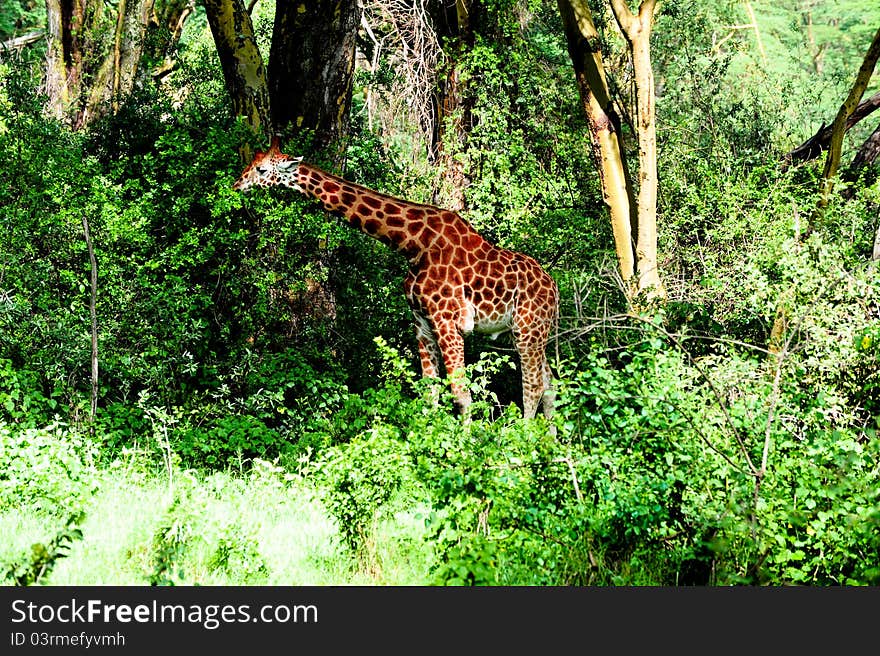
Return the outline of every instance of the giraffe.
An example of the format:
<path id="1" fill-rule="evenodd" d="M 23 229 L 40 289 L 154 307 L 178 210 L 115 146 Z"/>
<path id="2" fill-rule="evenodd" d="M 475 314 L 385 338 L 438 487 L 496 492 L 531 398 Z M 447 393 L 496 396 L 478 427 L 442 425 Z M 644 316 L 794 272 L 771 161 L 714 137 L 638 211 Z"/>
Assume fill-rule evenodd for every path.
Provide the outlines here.
<path id="1" fill-rule="evenodd" d="M 242 192 L 254 187 L 286 186 L 319 200 L 326 210 L 348 221 L 352 226 L 394 248 L 408 259 L 410 267 L 404 281 L 405 294 L 414 317 L 422 372 L 425 377 L 440 377 L 441 361 L 448 376 L 457 408 L 466 418 L 472 397 L 464 381 L 464 335 L 474 332 L 488 334 L 492 339 L 509 332 L 520 360 L 524 418 L 535 418 L 539 404 L 548 420 L 552 414 L 554 398 L 551 370 L 546 355 L 546 345 L 558 315 L 558 291 L 555 281 L 532 257 L 496 246 L 481 236 L 467 221 L 454 212 L 389 196 L 353 183 L 281 152 L 276 137 L 267 152 L 259 151 L 232 187 Z"/>

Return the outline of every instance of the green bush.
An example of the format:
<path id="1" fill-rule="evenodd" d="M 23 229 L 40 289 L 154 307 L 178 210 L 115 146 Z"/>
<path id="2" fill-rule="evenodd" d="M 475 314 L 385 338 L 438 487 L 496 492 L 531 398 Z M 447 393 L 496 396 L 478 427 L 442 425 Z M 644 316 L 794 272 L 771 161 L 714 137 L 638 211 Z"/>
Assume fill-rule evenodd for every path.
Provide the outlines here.
<path id="1" fill-rule="evenodd" d="M 405 444 L 401 441 L 399 433 L 390 426 L 382 425 L 367 431 L 358 438 L 342 446 L 329 448 L 323 452 L 315 465 L 321 487 L 325 490 L 324 504 L 335 519 L 343 542 L 359 559 L 367 556 L 380 513 L 399 492 L 409 477 L 409 470 Z"/>
<path id="2" fill-rule="evenodd" d="M 10 509 L 22 509 L 46 515 L 63 516 L 81 511 L 98 483 L 94 465 L 95 449 L 86 437 L 59 423 L 40 428 L 26 428 L 0 423 L 0 512 Z"/>

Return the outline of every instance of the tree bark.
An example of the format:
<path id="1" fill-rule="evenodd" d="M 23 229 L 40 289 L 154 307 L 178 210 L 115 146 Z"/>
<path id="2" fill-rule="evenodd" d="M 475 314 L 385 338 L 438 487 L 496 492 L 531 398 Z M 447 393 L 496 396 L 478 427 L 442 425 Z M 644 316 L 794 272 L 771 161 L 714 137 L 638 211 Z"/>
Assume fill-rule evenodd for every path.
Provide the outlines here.
<path id="1" fill-rule="evenodd" d="M 80 94 L 80 85 L 83 75 L 83 53 L 87 50 L 84 41 L 89 31 L 85 29 L 85 18 L 87 7 L 89 16 L 100 15 L 101 4 L 99 0 L 46 0 L 47 18 L 47 42 L 45 89 L 47 97 L 47 113 L 59 120 L 68 119 L 70 114 L 74 114 L 73 122 L 77 122 L 76 112 Z"/>
<path id="2" fill-rule="evenodd" d="M 636 294 L 644 293 L 648 299 L 665 297 L 665 291 L 659 273 L 657 261 L 657 229 L 656 225 L 658 181 L 654 78 L 650 59 L 650 38 L 656 0 L 643 0 L 637 14 L 633 14 L 624 0 L 611 0 L 611 6 L 616 20 L 629 46 L 635 75 L 636 101 L 636 126 L 639 148 L 639 175 L 636 262 L 638 277 Z"/>
<path id="3" fill-rule="evenodd" d="M 115 15 L 104 15 L 105 4 L 103 0 L 46 0 L 47 16 L 47 46 L 45 88 L 47 99 L 47 113 L 70 124 L 75 129 L 83 128 L 110 111 L 116 112 L 123 97 L 132 91 L 139 71 L 148 27 L 153 11 L 155 0 L 120 0 L 115 9 Z"/>
<path id="4" fill-rule="evenodd" d="M 204 0 L 208 20 L 218 54 L 227 90 L 230 96 L 234 115 L 244 121 L 262 141 L 267 141 L 272 132 L 270 114 L 270 106 L 266 72 L 255 38 L 251 18 L 241 0 Z M 246 146 L 241 153 L 243 160 L 249 161 L 252 154 Z"/>
<path id="5" fill-rule="evenodd" d="M 337 167 L 344 161 L 345 142 L 349 129 L 357 34 L 362 12 L 356 0 L 302 0 L 297 2 L 279 2 L 276 11 L 268 68 L 268 87 L 271 100 L 272 122 L 276 131 L 288 131 L 294 134 L 307 130 L 314 132 L 315 146 L 325 152 Z"/>
<path id="6" fill-rule="evenodd" d="M 92 80 L 86 103 L 79 120 L 79 126 L 89 125 L 97 118 L 111 112 L 115 114 L 119 109 L 121 100 L 132 91 L 138 74 L 144 49 L 147 31 L 154 6 L 154 0 L 119 0 L 112 46 Z"/>
<path id="7" fill-rule="evenodd" d="M 633 232 L 638 218 L 635 212 L 636 203 L 626 166 L 619 128 L 619 120 L 615 114 L 603 63 L 603 57 L 598 33 L 595 27 L 587 0 L 557 0 L 564 27 L 568 46 L 583 107 L 588 120 L 593 149 L 602 187 L 604 200 L 610 211 L 612 228 L 620 272 L 628 299 L 632 298 L 631 282 L 635 274 L 635 256 L 633 248 Z"/>
<path id="8" fill-rule="evenodd" d="M 819 199 L 810 224 L 810 229 L 820 221 L 829 203 L 839 165 L 842 149 L 842 145 L 847 122 L 859 104 L 865 90 L 870 81 L 877 61 L 880 56 L 880 29 L 878 29 L 867 51 L 852 88 L 848 96 L 839 110 L 832 127 L 827 156 L 823 172 Z"/>

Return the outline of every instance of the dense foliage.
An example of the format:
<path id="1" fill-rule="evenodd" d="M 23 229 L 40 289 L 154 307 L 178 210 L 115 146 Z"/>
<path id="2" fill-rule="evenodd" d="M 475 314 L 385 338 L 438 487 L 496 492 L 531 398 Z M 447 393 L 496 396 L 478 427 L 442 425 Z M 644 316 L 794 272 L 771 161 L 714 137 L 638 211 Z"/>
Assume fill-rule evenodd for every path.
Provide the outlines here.
<path id="1" fill-rule="evenodd" d="M 0 73 L 0 527 L 17 537 L 1 547 L 6 582 L 275 583 L 352 580 L 435 584 L 856 584 L 880 584 L 880 272 L 870 259 L 880 205 L 876 164 L 854 182 L 852 198 L 836 197 L 820 226 L 804 235 L 818 193 L 818 162 L 784 168 L 781 156 L 834 117 L 880 15 L 871 2 L 816 3 L 808 37 L 802 3 L 753 3 L 764 33 L 729 28 L 745 21 L 740 2 L 664 2 L 653 45 L 658 91 L 661 264 L 670 299 L 640 316 L 628 316 L 614 272 L 612 239 L 554 3 L 492 0 L 478 41 L 461 62 L 474 92 L 474 124 L 463 155 L 469 169 L 468 217 L 488 238 L 539 258 L 560 284 L 563 317 L 551 349 L 560 393 L 552 432 L 544 419 L 522 422 L 519 381 L 511 347 L 475 337 L 468 342 L 469 378 L 477 404 L 469 424 L 454 415 L 446 389 L 419 379 L 414 333 L 400 287 L 405 261 L 290 191 L 236 194 L 230 186 L 242 167 L 237 148 L 253 137 L 232 119 L 210 36 L 198 14 L 186 26 L 179 66 L 162 85 L 142 84 L 120 109 L 87 130 L 73 131 L 43 114 L 40 44 L 1 55 Z M 393 120 L 372 130 L 362 111 L 367 90 L 382 94 L 382 76 L 360 76 L 345 174 L 354 181 L 421 202 L 429 199 L 435 179 L 423 153 Z M 90 268 L 82 221 L 89 225 L 98 264 L 98 408 L 90 416 Z M 282 513 L 324 530 L 296 544 L 325 573 L 311 578 L 291 569 L 292 532 Z M 0 11 L 0 39 L 10 38 L 42 20 L 31 4 L 14 3 Z M 142 510 L 140 524 L 106 533 L 113 497 Z M 871 131 L 858 124 L 847 137 L 849 155 Z M 78 552 L 102 571 L 83 573 L 71 563 Z M 104 544 L 120 548 L 121 563 L 100 560 Z M 625 103 L 626 65 L 613 67 Z"/>

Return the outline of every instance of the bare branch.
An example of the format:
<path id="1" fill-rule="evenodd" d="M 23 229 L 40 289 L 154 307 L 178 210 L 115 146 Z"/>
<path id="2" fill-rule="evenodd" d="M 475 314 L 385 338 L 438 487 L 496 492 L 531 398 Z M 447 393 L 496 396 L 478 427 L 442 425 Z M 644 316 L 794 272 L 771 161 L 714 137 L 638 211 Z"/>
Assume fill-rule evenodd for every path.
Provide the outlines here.
<path id="1" fill-rule="evenodd" d="M 41 30 L 35 30 L 0 43 L 0 52 L 10 50 L 16 50 L 24 47 L 39 40 L 45 36 L 45 30 L 39 29 Z"/>
<path id="2" fill-rule="evenodd" d="M 364 25 L 370 28 L 367 35 L 377 48 L 386 53 L 388 63 L 396 75 L 383 99 L 388 103 L 389 122 L 396 122 L 398 115 L 416 122 L 422 127 L 426 141 L 430 142 L 434 127 L 433 96 L 436 80 L 436 71 L 443 55 L 439 42 L 428 12 L 428 0 L 365 0 L 363 4 Z M 371 65 L 374 73 L 378 68 L 379 59 L 375 52 Z"/>

